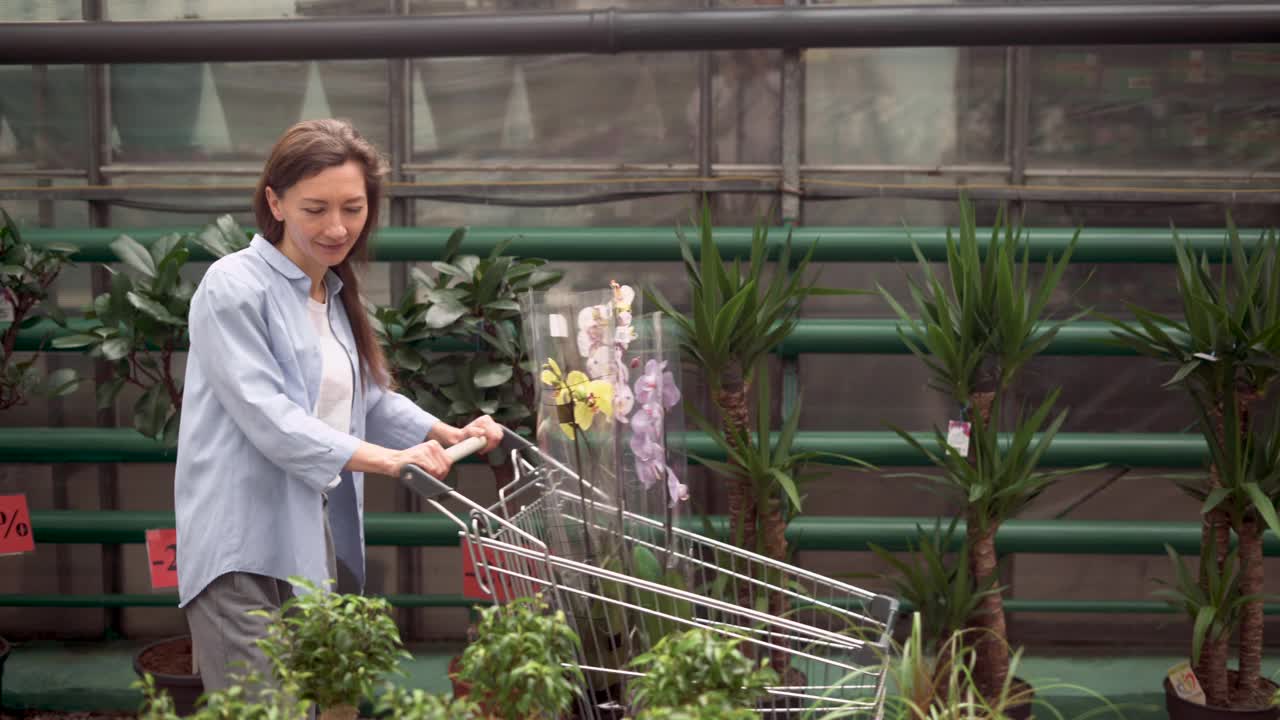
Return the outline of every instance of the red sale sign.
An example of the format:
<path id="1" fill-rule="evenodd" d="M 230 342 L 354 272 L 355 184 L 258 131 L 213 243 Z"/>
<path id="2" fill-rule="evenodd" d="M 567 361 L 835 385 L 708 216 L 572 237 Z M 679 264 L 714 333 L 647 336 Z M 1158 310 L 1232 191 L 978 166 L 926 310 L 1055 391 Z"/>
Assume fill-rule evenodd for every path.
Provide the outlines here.
<path id="1" fill-rule="evenodd" d="M 176 546 L 177 548 L 176 529 L 154 529 L 146 531 L 146 543 L 151 580 L 153 589 L 173 588 L 177 586 Z"/>
<path id="2" fill-rule="evenodd" d="M 465 536 L 462 541 L 463 595 L 469 598 L 501 602 L 527 594 L 541 591 L 545 586 L 527 578 L 544 576 L 544 572 L 536 572 L 542 568 L 542 563 L 521 557 L 513 553 L 500 553 L 494 548 L 484 548 L 483 564 L 488 566 L 487 573 L 483 567 L 478 568 L 477 563 L 482 549 L 474 545 Z M 492 593 L 484 591 L 482 584 L 490 587 Z"/>
<path id="3" fill-rule="evenodd" d="M 5 555 L 34 551 L 34 537 L 30 523 L 30 517 L 25 495 L 0 495 L 0 555 Z"/>

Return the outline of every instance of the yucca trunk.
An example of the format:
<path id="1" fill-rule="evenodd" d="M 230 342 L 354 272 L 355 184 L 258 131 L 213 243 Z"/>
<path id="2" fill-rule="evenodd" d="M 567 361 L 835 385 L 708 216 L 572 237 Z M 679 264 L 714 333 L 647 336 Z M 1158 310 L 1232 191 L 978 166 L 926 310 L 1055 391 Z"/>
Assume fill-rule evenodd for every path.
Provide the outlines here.
<path id="1" fill-rule="evenodd" d="M 1202 648 L 1200 662 L 1196 664 L 1195 673 L 1205 693 L 1207 705 L 1224 708 L 1230 704 L 1228 674 L 1226 664 L 1228 652 L 1228 636 L 1224 636 L 1216 640 L 1206 640 Z"/>
<path id="2" fill-rule="evenodd" d="M 730 533 L 733 542 L 740 543 L 740 547 L 752 551 L 757 551 L 757 515 L 756 498 L 751 482 L 744 478 L 731 478 L 728 483 L 728 506 L 730 517 Z M 750 420 L 747 399 L 748 388 L 740 368 L 731 367 L 725 373 L 714 398 L 721 414 L 722 424 L 726 436 L 731 443 L 736 443 L 737 431 L 749 429 Z"/>
<path id="3" fill-rule="evenodd" d="M 1262 599 L 1257 599 L 1246 603 L 1242 609 L 1240 624 L 1240 642 L 1238 656 L 1238 671 L 1233 698 L 1239 707 L 1240 703 L 1253 704 L 1254 697 L 1262 683 L 1261 663 L 1264 640 L 1264 611 Z M 1250 512 L 1245 515 L 1237 532 L 1240 544 L 1240 595 L 1260 595 L 1264 590 L 1263 542 L 1261 521 L 1256 513 Z M 1257 397 L 1251 388 L 1241 388 L 1239 392 L 1239 432 L 1246 438 L 1250 430 L 1250 410 Z"/>
<path id="4" fill-rule="evenodd" d="M 974 672 L 979 692 L 989 701 L 994 700 L 1004 685 L 1009 672 L 1010 662 L 1007 644 L 1007 628 L 1001 593 L 991 593 L 984 596 L 970 626 L 977 631 L 973 642 L 976 656 Z M 980 588 L 997 574 L 998 568 L 995 538 L 998 527 L 993 522 L 984 528 L 982 519 L 971 513 L 967 519 L 967 540 L 971 549 L 970 568 L 973 581 Z"/>
<path id="5" fill-rule="evenodd" d="M 998 593 L 991 593 L 984 596 L 975 615 L 970 619 L 969 627 L 974 630 L 974 673 L 979 692 L 989 701 L 994 701 L 1006 681 L 1010 665 L 1007 641 L 1007 628 L 1002 595 Z M 980 516 L 975 508 L 967 511 L 967 539 L 971 579 L 976 587 L 983 587 L 998 574 L 998 558 L 995 541 L 998 524 Z M 980 388 L 970 394 L 970 422 L 987 429 L 997 394 L 988 383 L 981 383 Z M 975 462 L 976 443 L 971 443 L 969 460 Z"/>
<path id="6" fill-rule="evenodd" d="M 785 534 L 787 524 L 781 499 L 775 496 L 770 498 L 762 505 L 757 508 L 763 545 L 764 554 L 773 560 L 780 562 L 786 562 L 788 549 Z M 771 650 L 770 655 L 770 665 L 786 685 L 798 684 L 788 680 L 790 665 L 789 654 L 780 650 Z M 768 611 L 771 616 L 777 618 L 790 617 L 790 606 L 789 599 L 785 594 L 778 592 L 771 592 L 768 599 Z M 776 586 L 779 578 L 770 578 Z"/>
<path id="7" fill-rule="evenodd" d="M 1239 700 L 1247 703 L 1260 683 L 1264 625 L 1263 604 L 1262 599 L 1254 599 L 1245 604 L 1242 610 L 1240 629 L 1239 668 L 1234 696 Z M 1240 591 L 1242 595 L 1260 594 L 1263 589 L 1263 542 L 1261 529 L 1257 517 L 1247 517 L 1239 527 L 1241 576 Z"/>

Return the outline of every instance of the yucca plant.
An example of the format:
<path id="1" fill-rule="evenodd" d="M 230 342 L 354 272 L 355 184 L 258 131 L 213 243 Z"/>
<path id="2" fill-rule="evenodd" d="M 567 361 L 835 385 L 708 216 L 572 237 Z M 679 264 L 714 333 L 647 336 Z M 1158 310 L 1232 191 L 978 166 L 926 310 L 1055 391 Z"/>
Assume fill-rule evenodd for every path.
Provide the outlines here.
<path id="1" fill-rule="evenodd" d="M 754 430 L 744 427 L 716 428 L 691 406 L 689 415 L 700 429 L 708 434 L 726 455 L 727 462 L 720 462 L 689 453 L 691 458 L 734 483 L 744 485 L 759 511 L 748 534 L 756 540 L 756 546 L 746 545 L 735 533 L 733 542 L 748 550 L 776 558 L 777 548 L 787 549 L 786 528 L 792 518 L 801 511 L 803 503 L 802 489 L 805 484 L 828 474 L 827 468 L 837 463 L 860 469 L 873 469 L 872 465 L 846 454 L 798 449 L 795 445 L 802 405 L 799 394 L 784 421 L 781 431 L 775 435 L 769 431 L 772 403 L 768 373 L 760 373 L 753 388 L 755 397 Z M 771 592 L 767 594 L 767 612 L 776 617 L 785 617 L 790 609 L 785 593 Z M 790 665 L 784 652 L 775 650 L 772 654 L 772 667 L 781 674 L 789 673 Z M 738 588 L 740 605 L 754 606 L 750 583 L 734 583 Z M 779 575 L 756 578 L 776 587 L 784 581 Z M 735 572 L 748 573 L 752 567 L 743 562 L 734 568 Z M 757 568 L 767 574 L 775 571 Z"/>
<path id="2" fill-rule="evenodd" d="M 995 584 L 997 578 L 993 576 L 980 585 L 971 579 L 969 561 L 969 547 L 956 537 L 958 519 L 953 519 L 944 530 L 939 519 L 930 532 L 918 525 L 916 541 L 907 540 L 907 560 L 874 543 L 868 544 L 869 549 L 892 569 L 891 581 L 897 596 L 909 603 L 919 615 L 925 650 L 940 654 L 947 639 L 963 629 L 981 610 L 984 599 L 1003 590 Z"/>
<path id="3" fill-rule="evenodd" d="M 1154 593 L 1175 608 L 1183 611 L 1193 625 L 1191 656 L 1208 705 L 1225 708 L 1231 699 L 1226 660 L 1229 638 L 1239 623 L 1245 605 L 1260 597 L 1241 594 L 1241 576 L 1237 569 L 1238 553 L 1235 549 L 1224 554 L 1220 564 L 1214 537 L 1210 536 L 1209 542 L 1201 546 L 1199 575 L 1193 575 L 1173 548 L 1166 544 L 1166 550 L 1175 569 L 1175 583 Z"/>
<path id="4" fill-rule="evenodd" d="M 1202 544 L 1217 547 L 1217 572 L 1222 573 L 1232 529 L 1240 538 L 1242 593 L 1251 597 L 1262 592 L 1261 528 L 1275 516 L 1275 498 L 1242 480 L 1250 475 L 1245 447 L 1256 409 L 1280 371 L 1280 278 L 1280 243 L 1274 230 L 1262 234 L 1254 245 L 1247 248 L 1229 214 L 1223 249 L 1218 256 L 1219 268 L 1214 272 L 1209 252 L 1196 253 L 1173 231 L 1178 293 L 1183 316 L 1178 320 L 1129 303 L 1130 321 L 1102 315 L 1111 326 L 1114 341 L 1143 355 L 1177 367 L 1165 385 L 1183 389 L 1193 401 L 1201 431 L 1211 452 L 1207 481 L 1183 488 L 1203 501 Z M 1248 603 L 1241 615 L 1240 670 L 1231 696 L 1247 704 L 1260 686 L 1263 618 L 1261 603 Z M 1211 663 L 1226 663 L 1209 652 L 1196 669 L 1196 674 L 1218 675 Z M 1227 466 L 1235 480 L 1226 480 Z M 1209 581 L 1202 570 L 1201 585 Z"/>
<path id="5" fill-rule="evenodd" d="M 963 193 L 959 199 L 960 223 L 956 237 L 948 227 L 946 243 L 947 265 L 944 282 L 907 231 L 923 281 L 909 280 L 910 310 L 882 287 L 878 289 L 900 320 L 899 335 L 905 345 L 931 369 L 931 386 L 955 400 L 972 420 L 985 422 L 997 392 L 1009 388 L 1024 365 L 1048 346 L 1064 325 L 1080 317 L 1083 313 L 1054 322 L 1046 321 L 1047 308 L 1062 279 L 1078 241 L 1078 228 L 1058 260 L 1050 253 L 1044 261 L 1044 273 L 1037 286 L 1030 272 L 1030 245 L 1019 223 L 1006 219 L 1006 209 L 1001 205 L 985 245 L 979 240 L 974 207 Z"/>
<path id="6" fill-rule="evenodd" d="M 934 429 L 936 445 L 923 443 L 901 428 L 893 428 L 898 435 L 942 470 L 941 476 L 924 476 L 941 482 L 966 500 L 966 539 L 971 567 L 970 581 L 979 592 L 991 587 L 997 576 L 996 536 L 1001 524 L 1016 515 L 1055 481 L 1070 474 L 1098 469 L 1102 465 L 1048 470 L 1039 470 L 1040 462 L 1069 414 L 1065 409 L 1049 420 L 1060 391 L 1054 390 L 1030 416 L 1015 417 L 1007 440 L 1002 440 L 999 433 L 1001 410 L 998 403 L 992 406 L 989 422 L 974 423 L 971 444 L 971 457 L 967 457 L 947 442 L 946 433 Z M 982 595 L 970 624 L 983 632 L 977 636 L 975 675 L 978 687 L 989 698 L 1008 682 L 1009 656 L 1002 595 L 998 592 L 987 592 Z"/>
<path id="7" fill-rule="evenodd" d="M 740 258 L 727 265 L 716 244 L 709 205 L 704 201 L 698 225 L 700 243 L 697 256 L 682 230 L 676 229 L 685 269 L 692 290 L 691 311 L 681 313 L 655 288 L 645 293 L 680 328 L 682 353 L 706 376 L 718 414 L 722 435 L 734 444 L 751 432 L 750 387 L 762 374 L 763 362 L 795 328 L 803 301 L 812 296 L 853 294 L 858 292 L 818 287 L 815 278 L 809 279 L 809 269 L 816 247 L 815 242 L 799 260 L 793 257 L 791 231 L 777 253 L 775 274 L 769 275 L 770 254 L 767 217 L 759 218 L 753 227 L 750 255 L 744 268 Z M 758 488 L 741 472 L 729 476 L 728 497 L 731 536 L 743 548 L 756 549 L 759 527 L 785 527 L 785 514 L 779 500 L 785 491 L 777 483 Z M 784 560 L 787 550 L 783 533 L 769 530 L 760 546 L 771 559 Z M 738 452 L 748 452 L 746 447 L 738 445 Z"/>
<path id="8" fill-rule="evenodd" d="M 966 500 L 966 535 L 971 581 L 981 588 L 993 580 L 996 569 L 994 531 L 1058 474 L 1040 475 L 1034 466 L 1053 435 L 1048 432 L 1031 453 L 1026 436 L 1021 451 L 998 452 L 996 436 L 999 401 L 1031 358 L 1044 350 L 1064 326 L 1084 313 L 1053 322 L 1047 319 L 1049 305 L 1062 280 L 1080 236 L 1077 228 L 1059 259 L 1048 253 L 1039 282 L 1032 278 L 1029 240 L 1020 223 L 1008 217 L 1003 206 L 999 209 L 985 245 L 979 238 L 975 210 L 963 193 L 959 199 L 960 223 L 957 234 L 947 229 L 945 274 L 937 273 L 913 239 L 911 243 L 923 281 L 909 280 L 910 309 L 881 286 L 879 291 L 899 318 L 899 337 L 930 369 L 932 387 L 954 399 L 971 425 L 972 439 L 967 459 L 938 437 L 946 453 L 926 451 Z M 970 626 L 981 630 L 975 672 L 980 687 L 988 694 L 1003 684 L 1008 671 L 1006 626 L 1001 593 L 984 595 L 980 611 L 971 618 Z M 1057 392 L 1027 421 L 1018 425 L 1018 434 L 1028 427 L 1041 427 Z M 918 449 L 925 449 L 902 430 L 896 430 Z M 1054 434 L 1061 423 L 1061 416 L 1052 427 Z"/>

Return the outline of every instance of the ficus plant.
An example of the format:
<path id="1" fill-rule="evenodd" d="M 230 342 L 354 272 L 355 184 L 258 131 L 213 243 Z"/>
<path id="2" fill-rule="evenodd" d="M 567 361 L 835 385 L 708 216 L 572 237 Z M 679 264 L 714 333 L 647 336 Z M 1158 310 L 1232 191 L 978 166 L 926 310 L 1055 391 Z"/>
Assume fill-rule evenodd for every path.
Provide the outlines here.
<path id="1" fill-rule="evenodd" d="M 176 446 L 183 396 L 182 377 L 174 356 L 186 350 L 188 342 L 187 319 L 196 283 L 181 274 L 190 257 L 193 242 L 218 256 L 247 246 L 247 236 L 230 216 L 223 216 L 197 233 L 169 233 L 147 246 L 127 235 L 120 235 L 109 245 L 122 266 L 105 265 L 111 275 L 109 290 L 95 297 L 83 315 L 88 324 L 74 329 L 62 324 L 71 332 L 52 341 L 55 348 L 82 348 L 90 357 L 108 362 L 114 377 L 98 387 L 97 400 L 100 410 L 113 407 L 121 391 L 128 385 L 141 391 L 133 406 L 133 425 L 142 435 L 159 440 L 167 447 Z"/>
<path id="2" fill-rule="evenodd" d="M 276 685 L 265 683 L 255 674 L 238 678 L 227 688 L 202 694 L 192 715 L 179 716 L 171 696 L 156 687 L 154 677 L 149 673 L 133 683 L 133 687 L 141 691 L 143 699 L 138 716 L 139 720 L 179 720 L 182 716 L 194 720 L 306 720 L 309 715 L 309 703 L 297 698 L 297 688 L 286 682 Z"/>
<path id="3" fill-rule="evenodd" d="M 378 716 L 392 718 L 396 720 L 467 720 L 484 718 L 479 708 L 469 697 L 458 698 L 430 693 L 420 689 L 407 689 L 393 686 L 386 689 L 375 706 L 375 711 Z"/>
<path id="4" fill-rule="evenodd" d="M 272 666 L 275 678 L 296 688 L 299 699 L 315 703 L 326 720 L 354 720 L 360 702 L 374 696 L 374 691 L 387 675 L 400 673 L 400 662 L 412 657 L 404 648 L 386 598 L 329 592 L 302 578 L 294 577 L 289 580 L 299 590 L 276 611 L 251 611 L 270 620 L 267 635 L 258 643 Z"/>
<path id="5" fill-rule="evenodd" d="M 552 720 L 568 710 L 578 695 L 584 681 L 582 671 L 576 663 L 582 650 L 582 643 L 561 610 L 552 611 L 540 594 L 481 609 L 476 640 L 468 645 L 462 656 L 458 671 L 459 679 L 470 686 L 470 697 L 478 703 L 485 715 L 502 720 Z"/>
<path id="6" fill-rule="evenodd" d="M 442 420 L 461 427 L 481 414 L 492 414 L 497 422 L 525 436 L 533 433 L 536 381 L 523 339 L 522 318 L 517 298 L 526 293 L 548 289 L 560 281 L 563 271 L 546 269 L 544 259 L 516 258 L 504 254 L 511 241 L 501 242 L 484 257 L 460 252 L 467 230 L 459 227 L 449 236 L 442 259 L 431 263 L 432 273 L 413 267 L 411 285 L 397 304 L 371 308 L 374 328 L 392 365 L 399 390 Z M 500 450 L 490 457 L 500 487 L 511 478 L 510 462 Z"/>
<path id="7" fill-rule="evenodd" d="M 25 403 L 32 396 L 57 397 L 72 393 L 80 384 L 74 370 L 65 367 L 44 376 L 39 367 L 39 352 L 33 352 L 25 359 L 20 359 L 17 351 L 19 332 L 36 326 L 46 316 L 57 321 L 62 316 L 57 307 L 43 307 L 52 285 L 78 248 L 70 245 L 50 244 L 39 249 L 23 241 L 19 228 L 6 211 L 0 209 L 0 298 L 0 309 L 8 307 L 11 317 L 0 333 L 0 411 Z"/>
<path id="8" fill-rule="evenodd" d="M 666 635 L 649 650 L 633 659 L 628 667 L 642 674 L 630 680 L 629 688 L 632 704 L 641 708 L 678 708 L 696 705 L 700 698 L 715 697 L 734 707 L 751 707 L 765 695 L 768 687 L 778 682 L 778 676 L 769 666 L 767 661 L 756 661 L 749 658 L 739 649 L 740 639 L 728 636 L 712 628 L 694 628 Z"/>

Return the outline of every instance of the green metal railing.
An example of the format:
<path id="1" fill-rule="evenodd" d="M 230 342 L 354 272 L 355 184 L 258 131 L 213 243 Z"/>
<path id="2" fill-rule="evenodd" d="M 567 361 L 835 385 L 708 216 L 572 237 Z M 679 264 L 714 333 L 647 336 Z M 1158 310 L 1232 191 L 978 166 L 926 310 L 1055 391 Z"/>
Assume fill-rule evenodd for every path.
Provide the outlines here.
<path id="1" fill-rule="evenodd" d="M 559 261 L 603 261 L 636 262 L 679 261 L 681 256 L 673 227 L 608 228 L 554 227 L 486 227 L 470 229 L 462 250 L 478 254 L 487 253 L 501 242 L 512 239 L 509 254 Z M 816 240 L 818 245 L 814 260 L 829 262 L 881 262 L 914 260 L 906 230 L 928 259 L 945 260 L 946 228 L 869 227 L 865 228 L 807 226 L 794 228 L 791 236 L 795 247 L 806 248 Z M 1073 261 L 1085 263 L 1170 263 L 1174 261 L 1170 230 L 1159 228 L 1083 228 Z M 55 242 L 73 244 L 80 248 L 74 259 L 83 262 L 115 262 L 108 244 L 122 233 L 146 244 L 170 232 L 193 232 L 199 229 L 191 226 L 139 230 L 127 229 L 25 229 L 23 239 L 38 245 Z M 440 258 L 452 228 L 386 227 L 376 234 L 373 246 L 377 261 L 422 261 Z M 1031 228 L 1028 232 L 1032 260 L 1042 260 L 1048 252 L 1060 257 L 1075 231 L 1061 228 Z M 725 256 L 745 255 L 750 249 L 751 229 L 724 226 L 715 230 L 717 245 Z M 1223 248 L 1224 233 L 1222 229 L 1180 229 L 1182 239 L 1201 251 Z M 787 228 L 777 227 L 769 232 L 770 247 L 779 248 L 787 236 Z M 202 250 L 193 247 L 192 260 L 210 260 Z M 696 250 L 697 236 L 695 227 L 684 230 Z M 1243 228 L 1241 238 L 1257 238 L 1260 231 Z"/>
<path id="2" fill-rule="evenodd" d="M 175 461 L 175 452 L 129 428 L 69 428 L 0 428 L 0 461 L 29 463 L 97 463 L 120 462 L 165 463 Z M 1064 433 L 1057 436 L 1043 458 L 1043 464 L 1052 467 L 1082 466 L 1102 462 L 1113 466 L 1167 468 L 1202 468 L 1207 457 L 1207 448 L 1201 436 L 1189 433 Z M 845 453 L 882 467 L 927 465 L 928 460 L 893 432 L 842 432 L 808 431 L 799 433 L 795 442 L 796 449 Z M 712 459 L 724 460 L 724 454 L 708 436 L 694 431 L 672 437 L 691 453 Z M 923 443 L 934 442 L 926 432 L 912 434 Z"/>
<path id="3" fill-rule="evenodd" d="M 1163 555 L 1166 542 L 1183 554 L 1197 553 L 1201 533 L 1197 523 L 1048 520 L 1014 520 L 1003 526 L 997 538 L 998 551 L 1006 553 L 1119 554 Z M 472 228 L 462 249 L 482 254 L 511 239 L 507 253 L 556 261 L 649 262 L 680 261 L 680 251 L 673 228 Z M 172 463 L 175 453 L 131 429 L 69 428 L 0 428 L 0 463 Z M 1114 467 L 1201 468 L 1206 460 L 1206 448 L 1199 434 L 1070 433 L 1057 436 L 1044 464 L 1062 467 L 1104 462 Z M 861 551 L 871 543 L 901 551 L 920 525 L 932 524 L 932 518 L 821 517 L 808 515 L 793 520 L 786 533 L 792 548 L 809 551 Z M 31 517 L 37 543 L 140 543 L 149 528 L 173 527 L 172 512 L 78 511 L 35 511 Z M 894 319 L 803 319 L 784 343 L 780 354 L 900 354 L 908 352 Z M 803 228 L 795 228 L 792 241 L 801 249 L 816 240 L 819 262 L 912 262 L 914 257 L 903 228 Z M 1170 263 L 1174 258 L 1168 229 L 1083 229 L 1073 263 Z M 882 467 L 927 465 L 926 459 L 891 432 L 807 432 L 797 437 L 798 448 L 850 454 Z M 366 517 L 366 537 L 369 545 L 450 547 L 458 544 L 458 530 L 446 517 L 372 512 Z M 198 229 L 186 227 L 140 230 L 88 229 L 32 229 L 23 236 L 36 244 L 60 242 L 79 246 L 77 262 L 115 262 L 108 243 L 124 233 L 146 244 L 167 233 Z M 377 261 L 426 261 L 441 256 L 451 228 L 385 228 L 375 240 Z M 71 596 L 0 594 L 0 606 L 61 607 L 169 607 L 177 603 L 172 594 L 72 595 Z M 1106 323 L 1086 321 L 1066 325 L 1044 353 L 1067 356 L 1124 356 L 1131 352 L 1113 343 Z M 1100 613 L 1153 613 L 1169 611 L 1162 602 L 1012 599 L 1006 605 L 1013 612 Z M 1061 254 L 1074 233 L 1064 229 L 1032 229 L 1029 234 L 1032 260 Z M 476 601 L 451 595 L 389 595 L 392 604 L 403 607 L 467 607 Z M 750 228 L 718 228 L 715 235 L 722 254 L 742 256 L 750 250 Z M 911 229 L 911 237 L 930 260 L 945 259 L 945 228 Z M 46 322 L 20 332 L 18 350 L 33 350 L 64 331 Z M 1222 248 L 1223 231 L 1215 229 L 1181 231 L 1182 238 L 1200 251 Z M 715 459 L 724 458 L 712 441 L 700 432 L 683 435 L 689 453 Z M 786 236 L 786 228 L 773 228 L 769 243 L 776 252 Z M 724 538 L 725 517 L 709 518 L 712 533 Z M 1265 554 L 1280 555 L 1280 539 L 1267 536 Z M 701 518 L 686 522 L 690 530 L 703 531 Z M 211 259 L 195 248 L 194 260 Z M 1258 237 L 1257 231 L 1244 231 L 1244 238 Z M 461 343 L 439 349 L 464 349 Z"/>

